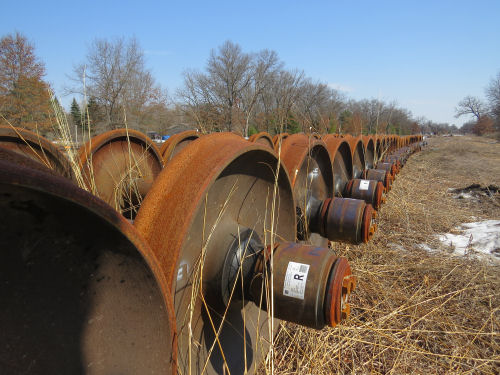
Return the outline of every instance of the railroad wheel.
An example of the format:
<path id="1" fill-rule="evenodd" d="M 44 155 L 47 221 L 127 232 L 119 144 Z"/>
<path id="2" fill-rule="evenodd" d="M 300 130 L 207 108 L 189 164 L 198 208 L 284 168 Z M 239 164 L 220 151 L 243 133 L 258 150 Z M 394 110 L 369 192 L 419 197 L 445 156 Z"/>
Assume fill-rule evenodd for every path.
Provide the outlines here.
<path id="1" fill-rule="evenodd" d="M 175 328 L 172 298 L 165 279 L 149 247 L 127 221 L 107 205 L 63 178 L 0 160 L 0 233 L 0 298 L 2 305 L 0 312 L 0 329 L 2 337 L 2 349 L 0 353 L 0 374 L 36 373 L 41 374 L 101 374 L 176 373 L 175 360 L 172 350 Z"/>
<path id="2" fill-rule="evenodd" d="M 188 130 L 171 136 L 170 138 L 165 141 L 160 150 L 160 154 L 165 164 L 170 160 L 178 153 L 188 145 L 200 137 L 200 133 L 194 130 Z"/>
<path id="3" fill-rule="evenodd" d="M 159 152 L 151 139 L 136 130 L 118 129 L 98 135 L 82 146 L 79 151 L 81 168 L 84 181 L 90 191 L 128 218 L 133 219 L 143 199 L 151 187 L 154 180 L 161 170 L 163 165 Z"/>
<path id="4" fill-rule="evenodd" d="M 364 136 L 362 137 L 363 141 L 365 154 L 364 155 L 365 161 L 365 165 L 366 169 L 373 169 L 375 164 L 375 148 L 374 141 L 372 136 Z"/>
<path id="5" fill-rule="evenodd" d="M 250 136 L 249 141 L 258 143 L 268 147 L 272 149 L 274 149 L 273 139 L 271 137 L 267 132 L 261 132 Z"/>
<path id="6" fill-rule="evenodd" d="M 45 138 L 37 134 L 25 129 L 14 127 L 10 127 L 0 126 L 0 147 L 5 148 L 17 153 L 28 157 L 34 160 L 62 176 L 72 180 L 74 179 L 74 174 L 69 161 L 62 152 L 58 150 L 54 144 Z"/>
<path id="7" fill-rule="evenodd" d="M 141 207 L 134 224 L 151 246 L 162 266 L 173 292 L 178 334 L 178 362 L 179 374 L 221 374 L 230 372 L 234 374 L 252 373 L 267 353 L 271 330 L 278 328 L 278 322 L 270 320 L 267 314 L 254 303 L 241 299 L 241 289 L 249 287 L 236 282 L 239 270 L 247 272 L 246 260 L 239 269 L 238 258 L 251 261 L 260 244 L 266 246 L 279 240 L 293 240 L 295 236 L 295 209 L 292 190 L 286 171 L 282 165 L 275 187 L 277 159 L 274 153 L 261 145 L 250 143 L 238 136 L 227 133 L 216 133 L 202 137 L 177 155 L 160 174 Z M 277 198 L 273 201 L 274 191 Z"/>
<path id="8" fill-rule="evenodd" d="M 352 159 L 353 173 L 353 178 L 364 178 L 364 174 L 366 166 L 365 163 L 365 152 L 363 142 L 361 136 L 355 138 L 353 137 L 349 138 L 348 141 L 351 148 Z"/>
<path id="9" fill-rule="evenodd" d="M 277 151 L 278 151 L 279 145 L 281 141 L 281 143 L 290 135 L 287 133 L 279 133 L 275 135 L 272 140 L 273 140 L 274 149 Z"/>
<path id="10" fill-rule="evenodd" d="M 341 198 L 344 193 L 345 188 L 350 180 L 353 178 L 352 165 L 352 156 L 349 144 L 342 138 L 336 137 L 332 135 L 328 135 L 323 138 L 332 159 L 333 183 L 334 195 Z"/>
<path id="11" fill-rule="evenodd" d="M 333 190 L 333 185 L 332 166 L 329 153 L 324 142 L 307 136 L 303 134 L 294 134 L 287 137 L 283 142 L 281 150 L 281 158 L 286 167 L 291 178 L 297 208 L 298 230 L 299 239 L 318 246 L 327 246 L 328 240 L 317 233 L 311 233 L 308 224 L 307 212 L 310 205 L 311 200 L 322 201 L 332 196 Z"/>

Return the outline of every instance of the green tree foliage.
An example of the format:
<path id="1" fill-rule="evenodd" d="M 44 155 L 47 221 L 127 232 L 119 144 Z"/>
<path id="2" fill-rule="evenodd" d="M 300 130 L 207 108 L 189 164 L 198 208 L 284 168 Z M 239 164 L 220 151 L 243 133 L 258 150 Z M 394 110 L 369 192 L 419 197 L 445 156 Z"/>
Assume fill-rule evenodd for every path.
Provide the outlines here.
<path id="1" fill-rule="evenodd" d="M 74 124 L 80 127 L 81 127 L 83 123 L 83 119 L 82 114 L 80 110 L 80 108 L 74 97 L 71 105 L 70 112 L 71 118 Z"/>

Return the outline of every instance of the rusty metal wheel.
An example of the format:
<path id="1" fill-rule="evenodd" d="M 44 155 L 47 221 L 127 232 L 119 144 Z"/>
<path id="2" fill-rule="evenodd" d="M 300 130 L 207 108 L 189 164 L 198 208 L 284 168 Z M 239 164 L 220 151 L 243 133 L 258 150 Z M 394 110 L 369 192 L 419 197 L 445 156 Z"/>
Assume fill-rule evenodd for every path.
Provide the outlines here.
<path id="1" fill-rule="evenodd" d="M 283 141 L 281 149 L 281 158 L 286 167 L 291 178 L 297 208 L 298 232 L 298 238 L 316 246 L 327 246 L 328 240 L 317 233 L 312 233 L 308 227 L 308 221 L 307 212 L 311 200 L 322 201 L 332 196 L 333 192 L 333 180 L 331 159 L 325 143 L 322 141 L 307 136 L 303 134 L 292 134 Z"/>
<path id="2" fill-rule="evenodd" d="M 254 134 L 250 136 L 249 141 L 251 142 L 255 142 L 266 146 L 272 149 L 274 149 L 273 139 L 271 137 L 267 132 L 259 132 L 261 133 Z"/>
<path id="3" fill-rule="evenodd" d="M 172 299 L 164 276 L 149 247 L 130 224 L 106 204 L 63 178 L 0 160 L 0 268 L 0 298 L 2 305 L 0 312 L 0 329 L 2 337 L 2 349 L 0 353 L 0 374 L 36 373 L 41 374 L 101 374 L 176 373 L 175 356 L 172 351 L 175 329 Z"/>
<path id="4" fill-rule="evenodd" d="M 280 141 L 281 143 L 290 135 L 287 133 L 279 133 L 275 135 L 272 140 L 273 140 L 274 149 L 277 151 L 279 147 Z"/>
<path id="5" fill-rule="evenodd" d="M 178 334 L 178 372 L 185 374 L 221 374 L 230 372 L 234 374 L 252 373 L 267 353 L 273 323 L 276 329 L 279 322 L 272 323 L 267 314 L 254 302 L 243 299 L 241 291 L 249 287 L 245 282 L 237 283 L 239 266 L 245 275 L 256 251 L 263 245 L 268 245 L 279 240 L 294 240 L 296 227 L 293 194 L 287 172 L 282 165 L 276 182 L 277 158 L 272 151 L 261 145 L 251 143 L 236 135 L 227 133 L 213 133 L 194 142 L 172 159 L 159 176 L 142 205 L 134 224 L 151 246 L 161 264 L 173 292 Z M 240 258 L 246 259 L 238 264 Z M 273 201 L 274 191 L 277 198 Z"/>
<path id="6" fill-rule="evenodd" d="M 201 135 L 200 133 L 194 130 L 188 130 L 171 136 L 170 138 L 165 141 L 160 149 L 160 154 L 165 164 L 170 160 L 178 153 L 188 145 L 192 142 L 199 138 Z"/>
<path id="7" fill-rule="evenodd" d="M 375 157 L 375 147 L 374 140 L 372 136 L 364 136 L 362 137 L 364 146 L 365 154 L 365 165 L 366 169 L 373 169 L 374 167 L 376 158 Z"/>
<path id="8" fill-rule="evenodd" d="M 145 135 L 137 131 L 128 129 L 119 129 L 109 131 L 92 138 L 79 150 L 80 166 L 84 181 L 89 190 L 131 220 L 135 217 L 137 210 L 163 166 L 162 160 L 157 149 L 152 140 Z"/>
<path id="9" fill-rule="evenodd" d="M 365 154 L 363 142 L 361 136 L 355 137 L 357 138 L 352 137 L 347 140 L 351 148 L 352 161 L 353 169 L 353 178 L 364 178 L 364 174 L 366 166 L 365 163 Z"/>
<path id="10" fill-rule="evenodd" d="M 37 134 L 25 129 L 14 127 L 4 126 L 0 126 L 0 147 L 8 149 L 22 155 L 26 156 L 52 170 L 62 176 L 72 180 L 74 179 L 74 174 L 69 161 L 63 153 L 51 142 L 45 138 Z"/>
<path id="11" fill-rule="evenodd" d="M 352 156 L 349 144 L 342 138 L 336 137 L 332 135 L 328 135 L 323 138 L 332 159 L 333 181 L 334 195 L 341 198 L 344 193 L 345 187 L 352 178 Z"/>

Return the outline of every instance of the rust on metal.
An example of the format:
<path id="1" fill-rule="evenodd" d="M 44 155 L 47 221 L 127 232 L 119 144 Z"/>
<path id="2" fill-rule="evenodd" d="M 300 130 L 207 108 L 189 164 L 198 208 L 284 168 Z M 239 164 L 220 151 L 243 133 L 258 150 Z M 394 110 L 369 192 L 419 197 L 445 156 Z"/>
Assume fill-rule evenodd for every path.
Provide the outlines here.
<path id="1" fill-rule="evenodd" d="M 188 130 L 173 135 L 165 141 L 159 151 L 160 154 L 165 164 L 175 156 L 179 152 L 192 142 L 199 138 L 201 135 L 200 133 L 194 130 Z"/>
<path id="2" fill-rule="evenodd" d="M 53 170 L 60 175 L 74 181 L 74 174 L 69 161 L 66 157 L 52 142 L 38 134 L 22 128 L 7 126 L 0 126 L 0 146 L 30 158 L 43 165 L 49 169 Z"/>
<path id="3" fill-rule="evenodd" d="M 227 300 L 227 289 L 221 286 L 221 270 L 236 258 L 239 243 L 249 243 L 258 238 L 266 246 L 281 239 L 294 240 L 296 234 L 295 207 L 291 185 L 285 168 L 281 165 L 278 179 L 275 206 L 272 201 L 278 160 L 274 152 L 263 146 L 229 133 L 216 133 L 204 136 L 181 151 L 159 175 L 143 203 L 134 224 L 152 247 L 165 273 L 174 296 L 178 333 L 179 372 L 187 374 L 189 367 L 189 357 L 198 358 L 191 369 L 192 373 L 201 373 L 208 358 L 208 352 L 214 341 L 212 323 L 219 328 L 227 305 L 231 304 L 218 339 L 225 355 L 226 365 L 217 346 L 207 363 L 206 373 L 213 374 L 222 373 L 225 365 L 232 373 L 245 373 L 244 351 L 254 354 L 248 359 L 247 368 L 250 373 L 262 357 L 256 349 L 257 345 L 265 345 L 268 339 L 267 316 L 254 304 L 242 304 L 236 297 L 233 303 Z M 195 288 L 200 275 L 204 277 L 198 293 Z M 191 329 L 186 317 L 192 306 Z M 191 345 L 190 339 L 197 341 L 197 345 Z M 192 305 L 192 294 L 197 297 Z M 242 313 L 246 318 L 246 325 L 242 318 Z M 262 336 L 256 336 L 259 329 Z"/>
<path id="4" fill-rule="evenodd" d="M 92 138 L 79 149 L 80 165 L 85 183 L 89 190 L 128 218 L 133 219 L 140 205 L 163 166 L 163 163 L 158 150 L 151 139 L 142 133 L 134 130 L 125 129 L 109 131 Z"/>
<path id="5" fill-rule="evenodd" d="M 374 140 L 372 136 L 362 136 L 363 143 L 365 152 L 365 165 L 366 169 L 373 169 L 376 161 L 376 152 Z"/>
<path id="6" fill-rule="evenodd" d="M 2 353 L 4 374 L 15 374 L 28 372 L 45 374 L 86 373 L 91 366 L 94 374 L 177 373 L 175 345 L 176 331 L 172 297 L 164 275 L 151 250 L 138 233 L 127 221 L 102 201 L 81 189 L 65 178 L 0 160 L 0 208 L 2 212 L 0 219 L 0 295 L 4 306 L 0 327 L 3 341 L 11 343 Z M 40 356 L 40 348 L 44 348 L 44 354 Z"/>
<path id="7" fill-rule="evenodd" d="M 323 141 L 308 137 L 304 134 L 292 134 L 283 141 L 281 148 L 281 158 L 291 178 L 294 195 L 297 206 L 297 213 L 299 224 L 301 223 L 300 239 L 310 241 L 310 243 L 319 246 L 327 246 L 326 238 L 322 238 L 316 233 L 311 233 L 308 229 L 309 218 L 307 216 L 308 208 L 311 200 L 321 201 L 333 195 L 333 179 L 331 159 L 326 145 Z"/>
<path id="8" fill-rule="evenodd" d="M 352 166 L 352 156 L 350 147 L 348 143 L 344 138 L 340 138 L 330 134 L 323 137 L 323 139 L 330 154 L 332 161 L 334 195 L 341 198 L 347 184 L 353 177 Z"/>
<path id="9" fill-rule="evenodd" d="M 274 150 L 274 145 L 273 140 L 270 135 L 266 132 L 259 132 L 261 133 L 254 134 L 250 136 L 249 141 L 258 143 L 268 147 Z"/>
<path id="10" fill-rule="evenodd" d="M 353 169 L 353 178 L 363 178 L 365 171 L 366 167 L 365 162 L 365 154 L 363 142 L 361 136 L 359 136 L 354 138 L 355 137 L 346 138 L 351 148 L 352 161 Z"/>
<path id="11" fill-rule="evenodd" d="M 364 200 L 367 203 L 371 204 L 375 210 L 378 210 L 381 206 L 384 189 L 384 186 L 381 181 L 375 180 L 352 179 L 348 184 L 346 188 L 345 195 L 347 197 Z"/>
<path id="12" fill-rule="evenodd" d="M 352 274 L 347 258 L 336 257 L 332 251 L 327 248 L 321 248 L 308 245 L 292 243 L 281 243 L 274 249 L 273 256 L 274 312 L 275 316 L 281 319 L 317 329 L 321 329 L 326 325 L 333 327 L 337 325 L 347 318 L 349 314 L 349 297 L 355 286 L 355 278 Z M 270 268 L 269 262 L 259 262 L 250 289 L 252 294 L 251 298 L 258 303 L 263 285 L 263 267 Z M 292 289 L 296 285 L 301 288 Z M 264 309 L 267 304 L 263 304 Z"/>

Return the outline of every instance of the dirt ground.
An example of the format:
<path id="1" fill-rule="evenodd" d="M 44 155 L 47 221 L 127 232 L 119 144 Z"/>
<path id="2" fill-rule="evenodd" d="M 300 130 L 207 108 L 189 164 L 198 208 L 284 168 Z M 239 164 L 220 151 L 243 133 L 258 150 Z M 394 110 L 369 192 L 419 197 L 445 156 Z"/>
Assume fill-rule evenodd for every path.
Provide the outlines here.
<path id="1" fill-rule="evenodd" d="M 500 262 L 479 257 L 472 251 L 465 256 L 453 254 L 449 247 L 438 240 L 437 235 L 452 232 L 462 223 L 492 219 L 500 220 L 500 193 L 476 196 L 472 199 L 458 198 L 448 189 L 461 189 L 476 183 L 482 186 L 500 186 L 500 143 L 491 138 L 465 137 L 432 137 L 423 151 L 412 156 L 397 178 L 378 217 L 378 230 L 370 244 L 358 246 L 334 244 L 333 248 L 340 255 L 347 256 L 358 279 L 358 284 L 351 301 L 351 315 L 348 321 L 340 327 L 316 331 L 285 323 L 277 338 L 274 362 L 275 374 L 500 374 Z"/>

